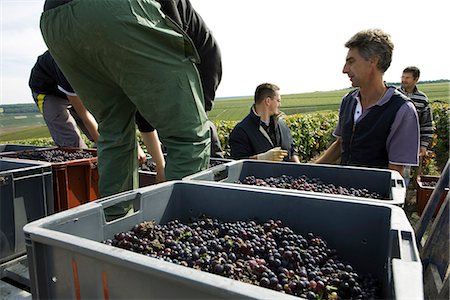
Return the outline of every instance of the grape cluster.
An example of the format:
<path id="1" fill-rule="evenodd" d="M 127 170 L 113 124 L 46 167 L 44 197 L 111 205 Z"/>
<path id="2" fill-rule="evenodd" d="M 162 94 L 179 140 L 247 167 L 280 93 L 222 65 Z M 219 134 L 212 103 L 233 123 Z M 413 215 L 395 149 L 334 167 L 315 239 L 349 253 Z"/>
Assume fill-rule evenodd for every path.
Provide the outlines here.
<path id="1" fill-rule="evenodd" d="M 259 225 L 254 221 L 221 222 L 216 219 L 200 216 L 186 225 L 174 219 L 166 224 L 159 225 L 154 222 L 145 222 L 135 225 L 131 231 L 116 233 L 113 238 L 102 242 L 111 245 L 184 266 L 193 268 L 289 294 L 309 299 L 373 299 L 378 297 L 379 290 L 378 282 L 369 276 L 362 278 L 354 271 L 353 267 L 340 259 L 334 249 L 329 248 L 323 239 L 310 233 L 304 236 L 295 233 L 280 221 L 269 220 Z"/>
<path id="2" fill-rule="evenodd" d="M 18 153 L 16 157 L 23 159 L 38 160 L 50 162 L 62 162 L 81 159 L 93 158 L 95 156 L 91 153 L 83 150 L 74 150 L 68 151 L 60 149 L 53 149 L 55 150 L 33 151 L 26 151 Z"/>
<path id="3" fill-rule="evenodd" d="M 214 167 L 218 165 L 220 165 L 224 163 L 225 163 L 225 161 L 217 160 L 210 160 L 209 165 L 209 167 Z"/>
<path id="4" fill-rule="evenodd" d="M 140 170 L 144 171 L 155 172 L 156 172 L 156 163 L 148 159 L 147 159 L 145 163 L 144 163 L 140 166 Z"/>
<path id="5" fill-rule="evenodd" d="M 254 176 L 248 176 L 242 181 L 237 181 L 235 183 L 268 187 L 272 187 L 305 191 L 319 192 L 324 193 L 368 198 L 379 199 L 387 199 L 376 192 L 371 192 L 364 188 L 361 189 L 357 188 L 349 188 L 335 185 L 331 183 L 325 184 L 318 178 L 309 178 L 305 175 L 295 178 L 292 176 L 283 175 L 278 177 L 257 178 Z"/>
<path id="6" fill-rule="evenodd" d="M 422 182 L 422 185 L 428 187 L 435 187 L 437 185 L 437 181 L 430 181 L 428 182 Z"/>

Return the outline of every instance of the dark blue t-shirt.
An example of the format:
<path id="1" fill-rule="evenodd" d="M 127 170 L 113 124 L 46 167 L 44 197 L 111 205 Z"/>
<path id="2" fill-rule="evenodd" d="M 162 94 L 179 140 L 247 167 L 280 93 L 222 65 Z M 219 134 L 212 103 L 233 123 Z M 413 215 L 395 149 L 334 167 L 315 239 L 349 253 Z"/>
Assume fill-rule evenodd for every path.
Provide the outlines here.
<path id="1" fill-rule="evenodd" d="M 54 8 L 72 1 L 73 0 L 46 0 L 44 4 L 44 11 L 46 11 Z"/>
<path id="2" fill-rule="evenodd" d="M 32 91 L 38 93 L 38 94 L 55 95 L 63 97 L 66 97 L 66 95 L 76 95 L 72 87 L 63 74 L 54 60 L 50 53 L 47 51 L 38 57 L 37 61 L 33 68 L 32 68 L 29 81 L 29 85 Z"/>

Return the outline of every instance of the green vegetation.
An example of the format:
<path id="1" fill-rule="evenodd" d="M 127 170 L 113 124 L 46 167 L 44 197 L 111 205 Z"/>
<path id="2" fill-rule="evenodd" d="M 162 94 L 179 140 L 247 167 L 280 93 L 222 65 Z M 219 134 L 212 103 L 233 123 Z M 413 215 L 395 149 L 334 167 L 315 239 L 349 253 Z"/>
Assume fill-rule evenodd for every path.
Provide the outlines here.
<path id="1" fill-rule="evenodd" d="M 3 143 L 14 140 L 24 140 L 31 139 L 46 138 L 50 137 L 50 134 L 46 125 L 41 125 L 39 126 L 23 127 L 12 130 L 9 130 L 4 132 L 0 130 L 1 133 L 0 138 L 0 142 Z"/>
<path id="2" fill-rule="evenodd" d="M 4 105 L 0 105 L 0 111 L 1 113 L 10 114 L 15 114 L 34 113 L 39 114 L 39 111 L 35 103 L 28 103 L 24 104 L 16 104 Z"/>
<path id="3" fill-rule="evenodd" d="M 435 132 L 434 139 L 432 143 L 432 150 L 434 151 L 435 157 L 436 165 L 439 171 L 442 171 L 446 163 L 449 158 L 449 144 L 450 146 L 449 137 L 449 123 L 450 109 L 450 105 L 446 104 L 432 104 L 433 121 L 436 127 Z"/>
<path id="4" fill-rule="evenodd" d="M 313 160 L 335 140 L 332 135 L 338 119 L 338 111 L 334 112 L 320 112 L 287 116 L 285 120 L 292 134 L 295 149 L 299 155 L 300 161 L 305 163 Z M 431 155 L 423 163 L 423 174 L 435 175 L 441 172 L 449 156 L 449 128 L 450 104 L 435 103 L 431 105 L 434 118 L 434 122 L 436 129 L 431 147 Z M 230 133 L 238 121 L 222 121 L 214 122 L 217 126 L 219 138 L 226 156 L 230 155 L 230 150 L 228 142 Z"/>
<path id="5" fill-rule="evenodd" d="M 49 133 L 42 128 L 45 123 L 36 106 L 33 102 L 29 104 L 24 104 L 6 105 L 0 106 L 0 141 L 38 138 L 43 137 L 50 137 Z M 285 95 L 282 98 L 282 111 L 288 115 L 302 114 L 316 112 L 336 112 L 339 108 L 342 97 L 351 89 L 343 89 L 341 90 Z M 209 118 L 216 123 L 220 121 L 238 121 L 245 117 L 248 113 L 253 101 L 252 96 L 227 99 L 220 99 L 215 102 L 214 108 L 209 114 Z M 419 84 L 418 88 L 427 94 L 431 103 L 438 102 L 445 103 L 449 103 L 450 99 L 449 89 L 450 81 L 440 80 L 432 83 Z M 32 126 L 36 127 L 35 130 L 31 129 Z"/>
<path id="6" fill-rule="evenodd" d="M 320 112 L 287 116 L 285 120 L 293 136 L 295 150 L 298 152 L 301 162 L 312 162 L 324 149 L 325 151 L 334 139 L 332 133 L 336 125 L 338 114 L 335 110 L 334 112 Z M 448 158 L 449 154 L 449 125 L 450 105 L 446 104 L 434 103 L 432 107 L 436 129 L 431 149 L 432 153 L 423 163 L 423 174 L 436 175 L 440 173 Z M 224 151 L 227 157 L 230 152 L 228 141 L 230 133 L 238 121 L 222 121 L 214 122 L 218 129 L 218 134 Z M 10 140 L 6 143 L 13 144 L 25 144 L 43 146 L 54 146 L 53 142 L 51 138 L 19 139 L 15 140 Z M 92 147 L 92 142 L 87 144 Z M 139 139 L 140 144 L 142 145 L 142 140 Z M 84 137 L 86 142 L 88 140 Z"/>

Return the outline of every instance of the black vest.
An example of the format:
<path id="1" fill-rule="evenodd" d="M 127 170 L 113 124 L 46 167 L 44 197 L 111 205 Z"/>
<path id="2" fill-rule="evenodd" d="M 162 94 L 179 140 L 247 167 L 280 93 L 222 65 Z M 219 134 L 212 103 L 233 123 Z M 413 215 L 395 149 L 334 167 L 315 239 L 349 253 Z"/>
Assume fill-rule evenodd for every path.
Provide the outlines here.
<path id="1" fill-rule="evenodd" d="M 395 91 L 390 100 L 382 106 L 373 106 L 368 114 L 361 120 L 354 125 L 354 115 L 357 102 L 354 97 L 356 90 L 347 94 L 343 100 L 340 112 L 340 122 L 342 130 L 342 147 L 341 164 L 348 165 L 383 168 L 387 168 L 389 163 L 388 153 L 386 147 L 386 142 L 397 113 L 399 109 L 408 99 L 397 91 Z"/>

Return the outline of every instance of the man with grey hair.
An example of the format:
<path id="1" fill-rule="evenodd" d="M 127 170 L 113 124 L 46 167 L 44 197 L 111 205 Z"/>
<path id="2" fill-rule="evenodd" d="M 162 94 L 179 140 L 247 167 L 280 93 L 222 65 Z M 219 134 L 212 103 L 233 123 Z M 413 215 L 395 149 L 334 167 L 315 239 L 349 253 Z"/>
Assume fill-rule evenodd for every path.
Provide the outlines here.
<path id="1" fill-rule="evenodd" d="M 340 107 L 338 124 L 333 134 L 336 140 L 315 163 L 334 163 L 339 160 L 342 165 L 360 166 L 393 169 L 402 174 L 404 166 L 418 165 L 419 129 L 417 113 L 411 101 L 394 87 L 385 85 L 383 75 L 390 65 L 394 46 L 391 40 L 390 35 L 379 29 L 370 29 L 357 32 L 345 45 L 348 50 L 343 72 L 348 75 L 354 89 L 344 96 Z"/>

